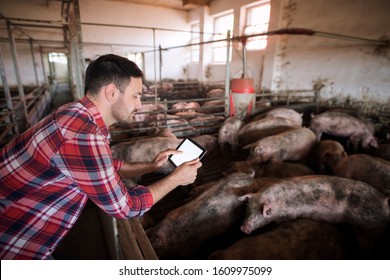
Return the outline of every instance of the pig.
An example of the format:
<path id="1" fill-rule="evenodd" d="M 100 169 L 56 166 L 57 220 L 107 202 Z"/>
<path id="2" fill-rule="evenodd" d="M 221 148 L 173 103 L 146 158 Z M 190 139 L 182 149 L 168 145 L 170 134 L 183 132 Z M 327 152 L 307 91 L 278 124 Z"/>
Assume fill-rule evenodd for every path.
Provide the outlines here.
<path id="1" fill-rule="evenodd" d="M 239 132 L 240 128 L 244 125 L 243 121 L 235 117 L 229 117 L 224 121 L 219 130 L 218 135 L 219 150 L 222 155 L 225 154 L 225 144 L 229 144 L 231 147 L 234 154 L 239 145 Z"/>
<path id="2" fill-rule="evenodd" d="M 149 125 L 147 124 L 154 119 L 156 114 L 159 112 L 164 110 L 164 105 L 160 104 L 142 104 L 142 109 L 137 112 L 134 117 L 134 118 L 137 123 L 139 128 L 140 128 L 144 127 Z"/>
<path id="3" fill-rule="evenodd" d="M 154 136 L 159 137 L 167 137 L 177 139 L 177 137 L 175 135 L 171 130 L 172 129 L 166 128 L 160 128 L 156 127 L 153 133 L 154 133 Z"/>
<path id="4" fill-rule="evenodd" d="M 206 93 L 207 98 L 223 98 L 225 95 L 225 91 L 226 90 L 222 89 L 217 88 L 217 89 L 210 90 L 210 91 Z"/>
<path id="5" fill-rule="evenodd" d="M 200 104 L 197 102 L 179 102 L 174 104 L 173 104 L 171 109 L 175 111 L 176 112 L 183 112 L 192 111 L 192 112 L 196 110 L 196 109 L 200 107 Z"/>
<path id="6" fill-rule="evenodd" d="M 151 123 L 150 126 L 165 126 L 170 128 L 172 132 L 175 132 L 185 130 L 194 130 L 194 128 L 188 124 L 188 121 L 180 117 L 181 116 L 171 115 L 167 114 L 167 115 L 162 114 L 158 114 L 157 116 L 156 114 L 156 122 Z"/>
<path id="7" fill-rule="evenodd" d="M 388 161 L 390 161 L 390 143 L 380 143 L 378 149 L 374 149 L 366 152 L 370 155 L 384 159 Z"/>
<path id="8" fill-rule="evenodd" d="M 252 121 L 256 121 L 267 117 L 280 117 L 284 118 L 289 119 L 295 122 L 297 126 L 302 126 L 303 120 L 302 118 L 303 114 L 299 113 L 292 109 L 288 108 L 274 108 L 264 113 L 259 115 L 252 119 Z"/>
<path id="9" fill-rule="evenodd" d="M 280 117 L 269 117 L 262 119 L 243 125 L 240 129 L 238 135 L 239 142 L 240 146 L 244 146 L 257 141 L 265 137 L 277 134 L 285 131 L 292 128 L 300 127 L 296 122 L 289 119 L 284 118 Z"/>
<path id="10" fill-rule="evenodd" d="M 197 136 L 192 136 L 191 138 L 200 145 L 206 149 L 206 151 L 205 158 L 210 156 L 214 156 L 218 154 L 219 153 L 218 146 L 218 140 L 216 136 L 212 135 L 199 135 Z"/>
<path id="11" fill-rule="evenodd" d="M 346 178 L 348 178 L 364 182 L 370 185 L 380 191 L 385 195 L 390 197 L 390 162 L 381 158 L 368 155 L 364 154 L 353 154 L 343 159 L 335 166 L 333 171 L 334 175 Z"/>
<path id="12" fill-rule="evenodd" d="M 283 162 L 270 173 L 265 172 L 266 168 L 266 164 L 256 164 L 252 165 L 247 162 L 249 161 L 236 161 L 232 162 L 228 170 L 227 170 L 222 174 L 227 175 L 236 172 L 241 172 L 249 174 L 255 178 L 266 177 L 285 178 L 306 175 L 314 175 L 316 174 L 312 169 L 305 165 L 300 163 L 288 162 Z"/>
<path id="13" fill-rule="evenodd" d="M 149 137 L 151 138 L 140 139 L 136 141 L 123 142 L 116 144 L 111 147 L 113 158 L 124 160 L 130 162 L 149 162 L 153 161 L 156 156 L 161 152 L 167 149 L 176 149 L 179 144 L 181 143 L 182 139 L 177 139 L 169 137 Z M 163 166 L 158 173 L 167 174 L 173 171 L 173 167 L 167 161 Z"/>
<path id="14" fill-rule="evenodd" d="M 216 113 L 220 113 L 224 112 L 225 108 L 224 109 L 225 103 L 225 101 L 223 100 L 210 100 L 212 101 L 207 101 L 203 103 L 200 107 L 195 110 L 200 113 L 211 114 Z"/>
<path id="15" fill-rule="evenodd" d="M 241 228 L 244 233 L 249 234 L 255 230 L 264 226 L 272 222 L 278 223 L 299 218 L 307 218 L 319 221 L 331 223 L 344 223 L 352 226 L 356 233 L 359 244 L 364 251 L 368 250 L 373 247 L 376 238 L 381 234 L 389 220 L 389 198 L 371 186 L 363 182 L 353 180 L 334 176 L 322 175 L 308 175 L 288 178 L 276 183 L 268 185 L 254 194 L 247 194 L 239 198 L 244 201 L 248 199 L 247 213 Z"/>
<path id="16" fill-rule="evenodd" d="M 348 255 L 348 250 L 343 233 L 336 225 L 307 219 L 297 219 L 276 225 L 263 232 L 242 238 L 229 247 L 215 252 L 209 256 L 209 259 L 218 260 L 225 260 L 229 259 L 234 260 L 328 260 L 346 259 Z"/>
<path id="17" fill-rule="evenodd" d="M 179 258 L 187 257 L 194 253 L 202 242 L 212 237 L 217 236 L 223 233 L 234 226 L 238 226 L 241 214 L 244 209 L 244 203 L 239 200 L 239 197 L 245 193 L 255 191 L 262 187 L 249 175 L 242 173 L 235 173 L 219 180 L 210 186 L 210 185 L 193 200 L 169 212 L 166 217 L 157 224 L 157 226 L 147 231 L 151 243 L 157 254 L 160 259 Z"/>
<path id="18" fill-rule="evenodd" d="M 371 148 L 378 148 L 378 144 L 377 139 L 374 135 L 374 130 L 373 126 L 369 123 L 345 113 L 337 112 L 326 112 L 316 115 L 312 115 L 310 123 L 310 127 L 316 135 L 318 141 L 320 141 L 323 133 L 326 133 L 330 135 L 344 138 L 348 138 L 352 145 L 352 149 L 356 152 L 360 146 L 365 150 L 369 150 Z"/>
<path id="19" fill-rule="evenodd" d="M 334 140 L 322 140 L 316 143 L 313 147 L 309 157 L 307 161 L 307 165 L 311 166 L 317 173 L 325 175 L 333 175 L 333 170 L 337 163 L 343 158 L 347 157 L 347 153 L 342 145 L 338 142 Z"/>
<path id="20" fill-rule="evenodd" d="M 225 118 L 221 116 L 215 116 L 210 115 L 206 116 L 199 116 L 195 118 L 190 119 L 189 122 L 190 125 L 195 126 L 198 128 L 217 127 L 219 127 L 220 128 Z"/>
<path id="21" fill-rule="evenodd" d="M 250 164 L 261 163 L 267 163 L 268 165 L 266 172 L 272 172 L 282 161 L 300 161 L 305 159 L 316 141 L 316 138 L 314 134 L 310 129 L 303 127 L 293 128 L 276 135 L 266 137 L 244 147 L 246 149 L 250 148 L 250 154 L 247 160 Z"/>

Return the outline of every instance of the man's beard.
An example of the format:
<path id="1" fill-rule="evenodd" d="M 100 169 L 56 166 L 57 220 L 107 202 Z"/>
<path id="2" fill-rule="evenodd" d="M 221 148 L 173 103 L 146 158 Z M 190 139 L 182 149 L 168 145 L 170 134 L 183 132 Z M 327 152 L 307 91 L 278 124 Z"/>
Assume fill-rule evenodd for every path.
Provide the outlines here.
<path id="1" fill-rule="evenodd" d="M 117 122 L 127 123 L 129 124 L 133 122 L 134 120 L 134 115 L 136 111 L 130 112 L 125 106 L 123 100 L 123 98 L 120 98 L 113 104 L 112 109 L 112 114 L 114 118 L 115 118 Z"/>

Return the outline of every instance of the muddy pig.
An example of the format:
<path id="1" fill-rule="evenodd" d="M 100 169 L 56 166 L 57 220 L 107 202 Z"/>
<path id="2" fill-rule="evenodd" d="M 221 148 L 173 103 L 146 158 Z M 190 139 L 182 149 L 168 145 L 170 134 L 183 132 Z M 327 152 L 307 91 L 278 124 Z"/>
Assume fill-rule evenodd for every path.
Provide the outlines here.
<path id="1" fill-rule="evenodd" d="M 230 117 L 225 120 L 221 126 L 219 130 L 218 135 L 219 150 L 222 155 L 225 154 L 225 144 L 229 144 L 231 146 L 233 153 L 235 152 L 239 144 L 239 140 L 238 136 L 240 128 L 244 125 L 243 121 L 239 119 L 234 117 Z"/>
<path id="2" fill-rule="evenodd" d="M 325 112 L 311 117 L 310 127 L 316 135 L 318 141 L 320 141 L 323 133 L 326 133 L 333 136 L 344 138 L 348 138 L 351 143 L 353 151 L 357 151 L 360 146 L 365 150 L 368 150 L 370 148 L 378 148 L 378 144 L 377 140 L 374 135 L 374 130 L 373 126 L 369 123 L 360 119 L 354 117 L 348 114 L 337 112 Z"/>
<path id="3" fill-rule="evenodd" d="M 154 228 L 147 231 L 149 237 L 152 245 L 160 259 L 178 257 L 188 257 L 197 249 L 201 242 L 225 232 L 233 226 L 238 226 L 245 206 L 238 198 L 242 195 L 248 192 L 259 189 L 259 186 L 251 176 L 241 173 L 234 173 L 216 182 L 211 187 L 210 185 L 193 200 L 180 207 L 173 210 Z"/>
<path id="4" fill-rule="evenodd" d="M 390 197 L 390 162 L 386 160 L 376 157 L 364 154 L 354 154 L 347 157 L 342 160 L 335 166 L 334 171 L 334 175 L 338 176 L 352 179 L 364 182 L 372 186 L 383 193 L 385 195 Z"/>
<path id="5" fill-rule="evenodd" d="M 277 134 L 285 131 L 292 128 L 299 127 L 297 123 L 289 119 L 284 118 L 280 117 L 268 117 L 263 119 L 251 122 L 242 126 L 239 131 L 238 138 L 239 136 L 239 145 L 246 145 L 257 141 L 265 137 Z"/>
<path id="6" fill-rule="evenodd" d="M 282 222 L 299 218 L 306 218 L 331 223 L 344 223 L 352 226 L 355 230 L 357 239 L 362 250 L 368 250 L 372 248 L 376 239 L 381 234 L 389 220 L 389 198 L 385 197 L 382 193 L 366 183 L 349 179 L 334 176 L 318 175 L 296 177 L 285 179 L 277 183 L 270 184 L 254 194 L 248 194 L 240 198 L 242 201 L 248 199 L 247 214 L 241 228 L 243 232 L 249 234 L 258 228 L 262 227 L 272 222 Z"/>
<path id="7" fill-rule="evenodd" d="M 269 117 L 280 117 L 285 118 L 291 120 L 295 122 L 297 126 L 302 126 L 302 121 L 303 123 L 302 117 L 303 113 L 299 113 L 292 109 L 288 108 L 274 108 L 264 113 L 259 115 L 252 119 L 252 121 L 255 121 Z"/>
<path id="8" fill-rule="evenodd" d="M 263 232 L 242 238 L 226 249 L 217 251 L 210 256 L 209 259 L 260 260 L 260 259 L 279 260 L 313 260 L 346 259 L 347 255 L 347 250 L 343 234 L 337 225 L 306 219 L 297 219 L 276 225 Z"/>
<path id="9" fill-rule="evenodd" d="M 316 140 L 314 133 L 309 129 L 304 127 L 294 128 L 273 136 L 266 137 L 256 142 L 246 146 L 243 148 L 250 148 L 250 154 L 247 160 L 250 164 L 259 163 L 268 163 L 268 167 L 266 172 L 272 172 L 282 161 L 300 161 L 305 159 L 310 151 L 312 146 L 315 144 Z"/>
<path id="10" fill-rule="evenodd" d="M 338 142 L 334 140 L 321 140 L 314 145 L 310 153 L 310 155 L 307 161 L 307 165 L 312 167 L 317 173 L 325 175 L 333 175 L 333 170 L 336 165 L 339 161 L 348 156 L 343 146 Z"/>

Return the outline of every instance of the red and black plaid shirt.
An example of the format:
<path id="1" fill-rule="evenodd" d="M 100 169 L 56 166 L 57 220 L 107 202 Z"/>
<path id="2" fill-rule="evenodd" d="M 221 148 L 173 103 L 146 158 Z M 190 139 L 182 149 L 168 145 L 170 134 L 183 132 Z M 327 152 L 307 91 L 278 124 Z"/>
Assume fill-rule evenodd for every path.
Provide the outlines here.
<path id="1" fill-rule="evenodd" d="M 131 190 L 126 189 L 117 172 L 122 165 L 122 161 L 113 160 L 109 145 L 110 133 L 95 105 L 86 96 L 82 100 L 63 106 L 18 137 L 13 140 L 0 151 L 0 259 L 43 259 L 49 256 L 76 221 L 89 198 L 103 210 L 115 218 L 128 218 L 141 215 L 152 207 L 153 202 L 152 195 L 146 187 L 139 186 Z"/>

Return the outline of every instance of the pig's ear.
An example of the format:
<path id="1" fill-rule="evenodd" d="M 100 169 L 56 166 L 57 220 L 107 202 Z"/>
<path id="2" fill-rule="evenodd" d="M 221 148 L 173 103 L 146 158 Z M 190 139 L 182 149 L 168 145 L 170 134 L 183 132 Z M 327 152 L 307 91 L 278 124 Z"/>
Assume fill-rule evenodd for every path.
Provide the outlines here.
<path id="1" fill-rule="evenodd" d="M 371 140 L 369 145 L 374 148 L 379 148 L 379 146 L 377 140 L 378 139 L 375 139 Z"/>
<path id="2" fill-rule="evenodd" d="M 244 195 L 243 195 L 238 198 L 240 200 L 238 201 L 246 202 L 255 195 L 253 194 L 255 193 L 248 193 Z"/>
<path id="3" fill-rule="evenodd" d="M 250 144 L 249 144 L 243 147 L 243 149 L 250 149 L 255 145 L 252 143 Z"/>
<path id="4" fill-rule="evenodd" d="M 263 203 L 262 212 L 263 217 L 268 218 L 272 216 L 272 210 L 271 203 L 268 201 L 266 201 Z"/>

